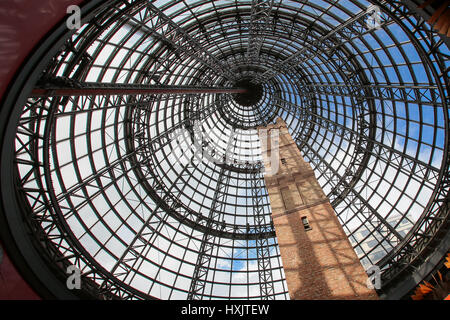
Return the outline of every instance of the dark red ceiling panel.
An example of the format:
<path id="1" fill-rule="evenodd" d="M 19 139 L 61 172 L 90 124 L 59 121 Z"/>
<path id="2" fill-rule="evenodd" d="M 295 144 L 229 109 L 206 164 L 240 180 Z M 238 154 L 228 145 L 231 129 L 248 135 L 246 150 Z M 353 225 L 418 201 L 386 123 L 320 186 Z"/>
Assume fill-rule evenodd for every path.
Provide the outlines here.
<path id="1" fill-rule="evenodd" d="M 83 0 L 10 0 L 0 2 L 0 96 L 3 96 L 15 74 L 32 50 L 47 33 L 64 18 L 68 5 L 81 4 Z M 4 251 L 0 263 L 0 299 L 39 299 L 39 296 L 30 288 L 17 271 Z"/>

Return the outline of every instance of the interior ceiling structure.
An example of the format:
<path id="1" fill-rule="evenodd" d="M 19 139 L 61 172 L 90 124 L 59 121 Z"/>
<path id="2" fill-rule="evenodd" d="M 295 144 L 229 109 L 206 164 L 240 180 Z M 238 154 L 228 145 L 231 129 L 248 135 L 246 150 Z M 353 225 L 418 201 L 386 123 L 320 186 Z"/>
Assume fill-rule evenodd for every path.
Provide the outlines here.
<path id="1" fill-rule="evenodd" d="M 282 117 L 305 159 L 310 163 L 364 267 L 380 266 L 383 289 L 393 285 L 400 276 L 411 271 L 408 266 L 422 260 L 433 240 L 448 221 L 448 124 L 448 47 L 441 37 L 401 2 L 348 0 L 276 1 L 197 0 L 171 1 L 130 0 L 126 1 L 104 1 L 84 16 L 82 27 L 49 46 L 44 68 L 34 70 L 9 123 L 12 154 L 4 157 L 16 166 L 2 166 L 4 185 L 11 181 L 11 193 L 2 195 L 5 202 L 23 214 L 34 247 L 62 280 L 69 264 L 79 267 L 83 275 L 83 292 L 97 298 L 146 299 L 289 299 L 280 255 L 270 215 L 271 209 L 264 183 L 260 146 L 256 128 Z M 207 92 L 198 88 L 219 88 L 219 92 Z M 162 92 L 145 93 L 149 88 Z"/>

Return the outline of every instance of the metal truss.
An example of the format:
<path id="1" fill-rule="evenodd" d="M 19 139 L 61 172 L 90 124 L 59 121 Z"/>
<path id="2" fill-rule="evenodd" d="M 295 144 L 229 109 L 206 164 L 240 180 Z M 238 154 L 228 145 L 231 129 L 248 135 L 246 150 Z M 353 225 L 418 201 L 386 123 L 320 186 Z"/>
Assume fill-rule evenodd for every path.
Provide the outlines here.
<path id="1" fill-rule="evenodd" d="M 35 88 L 30 95 L 33 97 L 48 97 L 69 96 L 73 97 L 90 95 L 94 96 L 107 95 L 156 95 L 163 94 L 167 95 L 200 94 L 204 93 L 213 94 L 227 93 L 230 94 L 245 93 L 247 89 L 233 88 L 189 87 L 179 86 L 157 86 L 124 84 L 114 85 L 102 83 L 81 83 L 77 82 L 66 85 L 47 86 L 46 88 Z M 52 81 L 57 81 L 60 79 L 55 79 Z"/>
<path id="2" fill-rule="evenodd" d="M 215 245 L 215 237 L 210 232 L 206 231 L 203 235 L 197 259 L 196 266 L 193 273 L 191 285 L 187 299 L 190 300 L 200 300 L 203 298 L 212 256 Z M 222 221 L 225 204 L 225 199 L 229 183 L 230 176 L 226 174 L 227 172 L 225 167 L 221 167 L 217 181 L 217 185 L 214 193 L 210 210 L 208 216 L 208 221 L 206 226 L 208 230 L 214 230 L 213 221 Z M 234 136 L 230 135 L 227 145 L 226 153 L 234 149 Z M 201 134 L 200 129 L 197 127 L 197 136 Z M 224 154 L 223 158 L 225 163 L 226 157 Z"/>
<path id="3" fill-rule="evenodd" d="M 49 141 L 38 135 L 32 133 L 31 129 L 39 126 L 42 119 L 47 117 L 49 110 L 46 106 L 47 99 L 31 99 L 24 109 L 24 113 L 30 116 L 22 118 L 18 127 L 18 147 L 16 151 L 16 163 L 20 166 L 23 173 L 19 192 L 31 199 L 30 216 L 30 225 L 35 231 L 37 236 L 52 254 L 50 257 L 52 262 L 66 267 L 70 265 L 78 267 L 82 271 L 83 289 L 103 299 L 127 299 L 142 296 L 139 292 L 127 286 L 121 287 L 116 279 L 107 277 L 95 270 L 102 270 L 101 265 L 86 261 L 88 254 L 84 248 L 77 245 L 75 235 L 67 230 L 62 231 L 63 225 L 57 223 L 58 219 L 62 221 L 71 217 L 76 211 L 85 206 L 89 201 L 86 197 L 86 188 L 94 188 L 92 198 L 104 192 L 103 188 L 117 184 L 116 179 L 126 174 L 126 170 L 122 171 L 125 163 L 132 154 L 111 163 L 108 169 L 99 170 L 84 180 L 82 184 L 63 190 L 58 197 L 49 191 L 53 189 L 48 166 L 44 167 L 48 160 L 48 154 L 42 157 L 39 152 L 42 148 L 49 149 Z M 112 180 L 110 173 L 115 171 L 118 175 Z M 94 182 L 102 180 L 101 187 Z M 45 170 L 45 174 L 41 175 L 40 170 Z M 82 200 L 74 202 L 74 199 Z M 51 238 L 47 234 L 51 232 Z"/>
<path id="4" fill-rule="evenodd" d="M 388 101 L 414 103 L 419 103 L 425 105 L 429 105 L 434 106 L 443 104 L 439 97 L 435 92 L 438 86 L 418 85 L 404 85 L 396 84 L 382 85 L 372 84 L 370 85 L 362 85 L 357 88 L 360 89 L 365 93 L 369 92 L 369 95 L 365 94 L 364 99 L 378 99 L 384 101 Z M 304 86 L 304 93 L 313 96 L 317 94 L 321 94 L 335 96 L 360 97 L 359 92 L 356 91 L 355 87 L 345 84 L 339 84 L 309 84 Z"/>
<path id="5" fill-rule="evenodd" d="M 331 182 L 335 184 L 335 189 L 331 192 L 338 197 L 340 201 L 345 201 L 348 205 L 353 206 L 356 210 L 356 215 L 365 220 L 379 233 L 385 237 L 388 235 L 387 239 L 395 245 L 403 238 L 381 215 L 360 195 L 358 191 L 353 188 L 335 169 L 328 165 L 326 163 L 316 150 L 309 148 L 307 150 L 303 149 L 306 152 L 305 155 L 309 161 L 317 165 L 316 169 L 325 175 Z M 339 193 L 335 190 L 341 187 Z"/>
<path id="6" fill-rule="evenodd" d="M 171 19 L 162 11 L 157 7 L 151 3 L 146 2 L 145 5 L 144 10 L 140 11 L 138 16 L 130 17 L 131 21 L 137 23 L 140 29 L 151 34 L 150 35 L 163 42 L 178 58 L 183 59 L 185 55 L 193 58 L 220 75 L 225 77 L 229 80 L 234 80 L 234 75 L 227 70 L 222 64 L 220 60 L 207 51 L 203 47 L 175 22 Z"/>
<path id="7" fill-rule="evenodd" d="M 190 300 L 201 300 L 203 297 L 208 274 L 210 267 L 211 258 L 215 244 L 215 237 L 208 232 L 205 232 L 202 239 L 199 251 L 196 266 L 192 278 L 191 285 L 187 299 Z M 225 170 L 223 167 L 220 172 L 215 193 L 213 199 L 210 212 L 208 217 L 211 221 L 218 220 L 220 221 L 222 217 L 221 214 L 223 204 L 220 200 L 225 196 L 225 189 L 228 185 L 226 180 L 230 178 L 225 174 Z M 207 226 L 211 230 L 212 224 L 208 222 Z"/>
<path id="8" fill-rule="evenodd" d="M 250 18 L 249 37 L 249 42 L 247 52 L 247 59 L 248 63 L 259 58 L 260 53 L 261 49 L 264 39 L 263 35 L 266 29 L 269 29 L 271 26 L 270 22 L 271 16 L 274 0 L 253 0 L 252 5 Z"/>
<path id="9" fill-rule="evenodd" d="M 258 263 L 259 279 L 261 294 L 263 300 L 273 300 L 275 292 L 270 259 L 271 259 L 270 250 L 269 239 L 265 237 L 258 237 L 256 240 L 256 247 Z M 263 207 L 263 196 L 262 191 L 264 187 L 263 184 L 263 180 L 259 173 L 254 173 L 252 181 L 252 192 L 253 208 L 255 216 L 255 227 L 262 227 L 265 221 L 264 216 L 262 213 Z"/>
<path id="10" fill-rule="evenodd" d="M 185 185 L 189 183 L 189 169 L 194 169 L 198 162 L 203 160 L 200 156 L 206 152 L 214 157 L 216 151 L 204 143 L 202 134 L 198 132 L 199 128 L 195 126 L 195 122 L 207 119 L 216 112 L 221 102 L 217 101 L 209 106 L 202 106 L 197 110 L 198 102 L 195 96 L 186 100 L 184 104 L 186 112 L 184 119 L 165 131 L 153 137 L 148 137 L 145 131 L 147 126 L 141 119 L 146 119 L 148 110 L 133 108 L 132 125 L 126 129 L 130 136 L 134 136 L 135 143 L 139 148 L 129 152 L 135 156 L 132 161 L 137 164 L 136 168 L 140 168 L 135 174 L 140 177 L 154 200 L 166 209 L 172 217 L 200 231 L 210 233 L 210 235 L 240 239 L 252 239 L 256 237 L 266 237 L 274 234 L 273 227 L 261 229 L 256 226 L 253 228 L 256 232 L 249 234 L 246 226 L 227 225 L 221 220 L 214 219 L 210 215 L 204 216 L 190 208 L 179 199 Z M 181 188 L 166 187 L 161 181 L 158 171 L 158 164 L 154 155 L 176 141 L 177 135 L 181 129 L 186 129 L 189 133 L 192 142 L 198 141 L 201 150 L 195 149 L 190 159 L 181 160 L 186 162 L 179 175 L 185 179 L 173 182 L 172 186 L 179 184 Z M 231 163 L 224 162 L 217 164 L 221 171 L 225 170 L 234 172 L 249 174 L 261 171 L 261 163 L 243 163 L 235 162 Z M 223 158 L 225 154 L 220 155 L 219 150 L 216 157 Z"/>
<path id="11" fill-rule="evenodd" d="M 167 1 L 163 3 L 140 0 L 120 0 L 100 3 L 86 18 L 86 23 L 78 30 L 43 45 L 29 60 L 41 66 L 18 78 L 2 108 L 2 187 L 3 211 L 18 213 L 26 224 L 26 233 L 18 237 L 35 248 L 63 283 L 67 266 L 75 265 L 82 271 L 83 295 L 101 299 L 287 299 L 288 295 L 271 217 L 270 203 L 264 187 L 260 146 L 256 128 L 282 116 L 306 160 L 310 162 L 364 267 L 376 264 L 382 269 L 382 292 L 387 292 L 424 263 L 448 231 L 449 175 L 449 59 L 447 41 L 439 35 L 403 1 L 371 1 L 370 7 L 357 0 L 345 2 L 322 0 L 321 5 L 310 1 Z M 246 81 L 261 85 L 261 93 L 251 105 L 240 105 L 240 94 L 249 94 L 248 88 L 238 86 Z M 379 19 L 377 25 L 367 24 L 370 18 Z"/>
<path id="12" fill-rule="evenodd" d="M 307 31 L 304 34 L 304 42 L 302 48 L 282 61 L 273 69 L 265 71 L 262 75 L 258 76 L 258 80 L 261 82 L 265 82 L 281 73 L 287 75 L 291 75 L 296 66 L 311 60 L 319 54 L 326 54 L 331 56 L 335 53 L 337 48 L 348 42 L 369 32 L 374 31 L 367 28 L 366 22 L 368 14 L 375 7 L 371 6 L 366 11 L 362 11 L 335 28 L 330 32 L 318 39 L 311 40 L 313 42 L 308 42 L 310 35 Z M 380 24 L 386 24 L 389 22 L 384 17 L 380 17 Z M 339 59 L 339 63 L 346 64 L 347 61 Z"/>
<path id="13" fill-rule="evenodd" d="M 450 197 L 449 190 L 449 173 L 450 163 L 449 134 L 450 122 L 448 110 L 450 102 L 449 95 L 450 68 L 448 64 L 450 56 L 438 48 L 444 48 L 445 44 L 441 37 L 438 38 L 436 31 L 431 28 L 420 18 L 415 29 L 411 31 L 410 36 L 417 42 L 419 37 L 426 38 L 426 45 L 420 48 L 422 55 L 432 56 L 435 60 L 437 64 L 433 64 L 429 59 L 427 62 L 437 81 L 439 94 L 445 111 L 443 116 L 446 132 L 445 145 L 442 160 L 442 164 L 434 191 L 434 199 L 430 201 L 421 216 L 420 223 L 416 223 L 412 229 L 408 234 L 408 239 L 382 259 L 379 264 L 386 269 L 383 275 L 383 280 L 387 282 L 391 281 L 397 277 L 406 270 L 414 269 L 414 263 L 418 263 L 423 262 L 426 258 L 426 249 L 430 250 L 434 241 L 440 241 L 439 234 L 448 229 L 449 219 L 449 201 Z M 386 8 L 401 17 L 410 17 L 411 14 L 408 8 L 401 2 L 395 1 L 385 4 Z M 415 250 L 410 250 L 412 246 Z"/>

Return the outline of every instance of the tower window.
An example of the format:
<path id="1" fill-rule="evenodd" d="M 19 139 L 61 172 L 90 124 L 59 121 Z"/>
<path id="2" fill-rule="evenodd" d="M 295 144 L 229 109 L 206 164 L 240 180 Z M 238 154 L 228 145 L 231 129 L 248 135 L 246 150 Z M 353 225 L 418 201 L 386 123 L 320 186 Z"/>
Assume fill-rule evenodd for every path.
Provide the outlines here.
<path id="1" fill-rule="evenodd" d="M 312 230 L 311 225 L 310 227 L 309 222 L 307 218 L 308 217 L 302 217 L 301 219 L 304 227 L 306 231 Z"/>

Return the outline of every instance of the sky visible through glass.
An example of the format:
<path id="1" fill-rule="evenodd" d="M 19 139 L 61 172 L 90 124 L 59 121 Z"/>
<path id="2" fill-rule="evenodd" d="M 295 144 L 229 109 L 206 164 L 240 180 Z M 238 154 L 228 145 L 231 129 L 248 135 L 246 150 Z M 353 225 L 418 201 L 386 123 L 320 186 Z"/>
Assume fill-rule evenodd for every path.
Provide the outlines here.
<path id="1" fill-rule="evenodd" d="M 417 47 L 424 40 L 413 41 L 407 30 L 414 28 L 408 20 L 402 20 L 403 28 L 383 12 L 380 29 L 366 29 L 351 34 L 330 52 L 316 52 L 311 39 L 303 40 L 299 36 L 308 22 L 318 28 L 310 39 L 325 35 L 371 6 L 367 1 L 283 1 L 273 3 L 278 19 L 272 34 L 263 40 L 261 60 L 267 59 L 264 68 L 270 68 L 276 52 L 279 60 L 306 48 L 306 59 L 296 68 L 297 74 L 279 73 L 264 85 L 265 94 L 257 109 L 240 107 L 231 97 L 225 97 L 226 115 L 215 112 L 201 121 L 208 145 L 219 154 L 226 154 L 229 141 L 233 140 L 231 161 L 261 161 L 261 149 L 256 129 L 252 126 L 266 110 L 285 120 L 306 161 L 310 163 L 322 188 L 335 206 L 336 213 L 365 269 L 379 261 L 395 247 L 421 217 L 431 198 L 442 163 L 445 138 L 444 112 L 436 81 L 429 64 L 425 64 Z M 220 167 L 210 161 L 190 163 L 192 141 L 188 131 L 166 145 L 148 153 L 143 145 L 185 119 L 186 96 L 179 95 L 153 100 L 135 97 L 143 111 L 129 106 L 129 100 L 112 97 L 73 97 L 55 113 L 55 127 L 50 145 L 49 160 L 53 188 L 71 231 L 93 259 L 117 279 L 143 293 L 162 299 L 186 299 L 201 247 L 202 233 L 166 214 L 148 192 L 148 186 L 142 185 L 134 164 L 126 159 L 130 149 L 127 127 L 131 124 L 133 133 L 143 127 L 142 136 L 132 138 L 137 157 L 152 160 L 137 166 L 150 186 L 156 178 L 147 173 L 150 167 L 158 178 L 161 189 L 176 196 L 183 205 L 207 218 L 219 183 Z M 148 84 L 224 86 L 228 83 L 202 78 L 202 66 L 194 59 L 183 59 L 170 50 L 165 50 L 163 42 L 143 27 L 151 28 L 151 22 L 141 22 L 142 10 L 108 27 L 87 48 L 87 53 L 94 59 L 82 80 L 87 82 L 130 83 L 144 81 Z M 249 22 L 251 2 L 226 0 L 205 2 L 192 0 L 180 2 L 158 1 L 153 3 L 214 55 L 221 56 L 231 51 L 231 57 L 222 59 L 229 68 L 243 60 L 249 37 L 244 25 Z M 261 298 L 257 246 L 257 241 L 214 236 L 203 299 L 235 298 Z M 220 219 L 230 231 L 255 225 L 254 202 L 252 195 L 252 175 L 229 171 L 223 198 L 219 201 Z M 361 130 L 361 118 L 370 121 L 373 131 L 373 152 L 353 189 L 384 219 L 383 223 L 359 207 L 350 197 L 338 202 L 335 191 L 340 190 L 342 177 L 348 177 L 354 163 Z M 276 238 L 267 239 L 275 299 L 289 299 Z M 372 86 L 373 96 L 359 104 L 344 71 L 355 66 L 361 86 Z M 70 55 L 58 57 L 57 76 L 71 77 Z M 265 224 L 270 225 L 270 202 L 264 187 L 260 205 Z M 196 98 L 200 106 L 213 105 L 217 95 L 203 94 Z M 72 36 L 74 43 L 83 40 L 86 24 Z M 134 259 L 128 248 L 137 241 L 143 242 Z M 151 79 L 141 76 L 148 70 L 160 70 Z M 229 121 L 241 122 L 245 126 L 232 131 Z M 370 107 L 376 111 L 373 119 L 362 111 Z M 398 230 L 399 235 L 390 235 L 386 223 Z M 240 12 L 243 26 L 236 21 L 236 9 Z M 178 161 L 174 154 L 184 154 L 184 161 Z M 201 20 L 207 32 L 198 31 Z M 99 177 L 98 172 L 107 167 L 111 168 Z M 341 66 L 343 57 L 352 62 Z M 76 188 L 85 181 L 90 181 L 85 187 Z M 25 176 L 26 165 L 19 171 Z M 51 106 L 51 98 L 44 105 Z"/>

